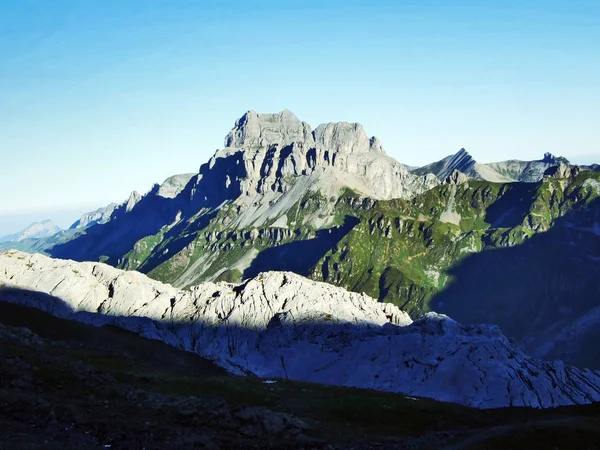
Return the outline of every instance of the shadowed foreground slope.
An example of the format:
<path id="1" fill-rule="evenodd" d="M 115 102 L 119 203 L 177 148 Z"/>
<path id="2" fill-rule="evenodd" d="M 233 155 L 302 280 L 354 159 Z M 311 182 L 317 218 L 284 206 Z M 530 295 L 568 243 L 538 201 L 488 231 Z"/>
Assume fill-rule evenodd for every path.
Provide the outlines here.
<path id="1" fill-rule="evenodd" d="M 593 448 L 600 438 L 600 408 L 596 405 L 540 410 L 524 408 L 512 408 L 486 411 L 397 394 L 313 384 L 279 379 L 270 384 L 259 378 L 233 376 L 200 357 L 110 326 L 94 327 L 54 317 L 37 310 L 0 301 L 0 403 L 0 448 L 57 449 L 101 448 L 108 444 L 113 449 L 138 448 L 327 448 L 331 449 L 474 448 L 502 449 L 512 447 L 572 449 Z"/>
<path id="2" fill-rule="evenodd" d="M 6 300 L 47 311 L 59 317 L 70 318 L 96 325 L 112 324 L 212 359 L 234 373 L 284 378 L 353 387 L 371 388 L 484 408 L 507 406 L 528 406 L 545 407 L 589 403 L 600 399 L 600 373 L 566 366 L 561 361 L 545 362 L 526 356 L 494 326 L 462 326 L 449 318 L 432 313 L 415 322 L 393 305 L 380 303 L 365 295 L 353 293 L 291 273 L 269 272 L 241 284 L 207 283 L 182 291 L 150 279 L 140 273 L 121 271 L 101 263 L 79 263 L 13 252 L 0 255 L 0 281 L 5 285 L 1 292 Z M 21 289 L 30 290 L 26 296 Z"/>

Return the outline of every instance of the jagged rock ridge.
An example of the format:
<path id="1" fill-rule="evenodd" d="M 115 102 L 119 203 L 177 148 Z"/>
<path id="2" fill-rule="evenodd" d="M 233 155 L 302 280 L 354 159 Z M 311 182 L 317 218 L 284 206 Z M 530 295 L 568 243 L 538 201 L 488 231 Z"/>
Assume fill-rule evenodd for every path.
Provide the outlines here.
<path id="1" fill-rule="evenodd" d="M 190 173 L 186 174 L 181 174 L 172 176 L 166 179 L 160 186 L 157 192 L 157 196 L 168 198 L 174 198 L 178 196 L 185 188 L 192 177 L 196 175 L 195 173 Z"/>
<path id="2" fill-rule="evenodd" d="M 99 325 L 111 323 L 213 359 L 234 372 L 394 391 L 485 408 L 511 405 L 545 407 L 592 402 L 600 399 L 600 373 L 563 366 L 561 362 L 547 363 L 524 356 L 495 326 L 462 326 L 450 319 L 433 313 L 416 322 L 392 305 L 379 303 L 363 294 L 350 293 L 329 285 L 312 281 L 291 273 L 269 272 L 242 284 L 206 283 L 183 292 L 134 272 L 124 272 L 99 263 L 78 263 L 16 252 L 0 254 L 0 280 L 6 300 L 40 308 L 57 315 Z"/>
<path id="3" fill-rule="evenodd" d="M 454 170 L 461 172 L 470 178 L 495 182 L 537 182 L 541 180 L 546 170 L 550 168 L 555 167 L 562 163 L 569 165 L 569 163 L 564 157 L 557 157 L 547 152 L 541 160 L 530 161 L 512 160 L 484 164 L 476 162 L 463 147 L 460 151 L 441 160 L 412 170 L 413 174 L 423 175 L 430 173 L 435 174 L 439 178 L 443 180 L 447 178 Z"/>
<path id="4" fill-rule="evenodd" d="M 97 224 L 101 224 L 105 223 L 109 221 L 113 212 L 118 205 L 114 203 L 110 203 L 110 204 L 104 207 L 99 208 L 93 211 L 85 213 L 75 222 L 71 225 L 70 229 L 85 229 L 93 225 Z"/>
<path id="5" fill-rule="evenodd" d="M 435 174 L 438 178 L 443 180 L 447 178 L 455 171 L 457 171 L 470 176 L 474 171 L 476 162 L 464 148 L 461 148 L 457 153 L 449 156 L 437 162 L 413 170 L 413 173 L 423 175 L 430 173 Z"/>
<path id="6" fill-rule="evenodd" d="M 104 224 L 110 221 L 113 217 L 113 213 L 126 213 L 132 211 L 136 204 L 144 197 L 136 191 L 132 191 L 127 200 L 119 204 L 111 203 L 106 206 L 84 214 L 75 222 L 71 225 L 70 229 L 83 230 L 97 224 Z M 150 194 L 159 197 L 170 199 L 177 197 L 183 191 L 190 179 L 197 174 L 191 173 L 187 174 L 182 174 L 174 175 L 168 178 L 160 185 L 155 184 L 146 195 Z"/>
<path id="7" fill-rule="evenodd" d="M 568 164 L 562 162 L 558 165 L 549 167 L 544 173 L 544 177 L 551 177 L 559 179 L 567 179 L 576 177 L 580 172 L 580 168 L 576 165 L 572 166 Z"/>
<path id="8" fill-rule="evenodd" d="M 319 125 L 313 132 L 308 124 L 299 120 L 292 112 L 286 110 L 277 114 L 260 114 L 249 110 L 235 125 L 225 139 L 226 148 L 217 152 L 206 166 L 201 167 L 197 182 L 208 176 L 219 184 L 224 184 L 227 191 L 239 193 L 246 196 L 263 195 L 273 192 L 283 193 L 289 191 L 297 180 L 292 178 L 315 175 L 310 185 L 315 190 L 323 190 L 334 194 L 344 186 L 374 198 L 409 198 L 440 183 L 433 176 L 419 177 L 410 174 L 403 165 L 385 155 L 378 139 L 368 137 L 362 125 L 355 123 L 332 123 Z M 220 166 L 222 174 L 215 173 L 215 169 Z M 207 198 L 206 189 L 199 193 Z"/>

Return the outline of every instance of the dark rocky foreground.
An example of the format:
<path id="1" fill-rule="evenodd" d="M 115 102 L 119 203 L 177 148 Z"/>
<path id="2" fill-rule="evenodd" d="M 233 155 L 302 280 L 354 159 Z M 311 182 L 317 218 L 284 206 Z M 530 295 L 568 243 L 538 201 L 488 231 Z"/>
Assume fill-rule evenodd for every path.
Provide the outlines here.
<path id="1" fill-rule="evenodd" d="M 518 408 L 482 411 L 456 405 L 386 393 L 277 380 L 273 384 L 254 377 L 233 377 L 205 359 L 112 327 L 96 328 L 52 317 L 40 311 L 0 302 L 0 449 L 151 448 L 332 448 L 336 449 L 397 448 L 600 448 L 600 408 L 596 405 L 540 410 Z"/>
<path id="2" fill-rule="evenodd" d="M 173 374 L 201 377 L 227 377 L 225 372 L 207 361 L 151 341 L 146 341 L 117 329 L 96 329 L 42 317 L 38 314 L 3 304 L 2 322 L 12 323 L 25 312 L 43 320 L 36 324 L 55 339 L 42 338 L 28 328 L 0 325 L 1 354 L 0 373 L 1 378 L 0 403 L 4 406 L 0 414 L 2 427 L 7 432 L 0 440 L 0 448 L 208 448 L 296 448 L 312 444 L 314 440 L 307 435 L 308 425 L 294 416 L 247 404 L 229 402 L 219 395 L 210 394 L 199 396 L 178 393 L 177 380 L 168 379 Z"/>

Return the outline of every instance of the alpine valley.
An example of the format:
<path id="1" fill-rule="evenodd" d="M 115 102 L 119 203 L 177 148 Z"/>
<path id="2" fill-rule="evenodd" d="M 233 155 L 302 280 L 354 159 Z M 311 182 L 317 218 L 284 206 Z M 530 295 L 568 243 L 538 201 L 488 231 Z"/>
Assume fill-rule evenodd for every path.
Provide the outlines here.
<path id="1" fill-rule="evenodd" d="M 287 110 L 274 114 L 245 113 L 225 138 L 225 146 L 195 173 L 175 175 L 141 195 L 134 191 L 126 201 L 84 215 L 69 229 L 38 237 L 28 236 L 0 244 L 0 289 L 4 300 L 97 326 L 112 324 L 208 358 L 232 373 L 367 388 L 431 398 L 479 408 L 515 406 L 543 407 L 582 404 L 600 401 L 600 350 L 595 343 L 600 335 L 600 172 L 548 154 L 536 161 L 477 162 L 464 150 L 421 168 L 410 168 L 386 155 L 380 141 L 357 123 L 326 123 L 313 129 Z"/>

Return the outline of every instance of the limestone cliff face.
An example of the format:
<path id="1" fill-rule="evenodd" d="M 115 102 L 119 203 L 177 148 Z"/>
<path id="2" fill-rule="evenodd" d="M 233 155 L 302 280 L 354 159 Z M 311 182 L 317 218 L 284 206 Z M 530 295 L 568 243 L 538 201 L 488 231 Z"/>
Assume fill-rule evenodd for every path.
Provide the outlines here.
<path id="1" fill-rule="evenodd" d="M 248 111 L 241 118 L 236 121 L 235 126 L 225 138 L 225 148 L 241 148 L 268 147 L 274 144 L 285 146 L 297 142 L 303 142 L 310 146 L 314 141 L 311 128 L 307 123 L 300 121 L 290 110 L 285 110 L 281 112 L 273 114 L 259 114 L 254 111 Z"/>
<path id="2" fill-rule="evenodd" d="M 383 150 L 379 141 L 374 137 L 369 139 L 362 125 L 357 123 L 352 123 L 342 122 L 340 123 L 331 123 L 319 125 L 314 132 L 316 147 L 325 149 L 329 149 L 334 153 L 344 154 L 355 153 L 365 153 L 369 151 L 375 151 L 382 152 Z"/>
<path id="3" fill-rule="evenodd" d="M 321 190 L 333 195 L 342 188 L 346 187 L 376 199 L 410 198 L 439 184 L 439 180 L 434 175 L 418 176 L 410 174 L 405 166 L 386 156 L 378 139 L 368 137 L 362 125 L 355 123 L 332 123 L 319 125 L 313 132 L 308 124 L 299 120 L 292 112 L 286 110 L 277 114 L 259 114 L 250 110 L 237 121 L 225 140 L 226 148 L 217 152 L 206 165 L 201 167 L 191 196 L 212 205 L 229 197 L 239 195 L 249 197 L 271 193 L 284 193 L 292 189 L 300 177 L 309 177 L 316 174 L 309 183 L 312 190 Z M 213 186 L 209 188 L 207 178 Z"/>
<path id="4" fill-rule="evenodd" d="M 302 380 L 399 392 L 484 408 L 507 406 L 547 407 L 600 401 L 600 373 L 567 367 L 560 362 L 547 363 L 526 356 L 494 326 L 462 326 L 448 317 L 430 313 L 416 323 L 392 304 L 379 303 L 364 294 L 350 293 L 342 289 L 285 272 L 267 272 L 241 284 L 205 283 L 183 291 L 150 279 L 140 273 L 121 271 L 100 263 L 78 263 L 16 252 L 0 254 L 0 292 L 4 300 L 40 308 L 53 314 L 97 325 L 113 324 L 211 358 L 235 373 Z"/>

